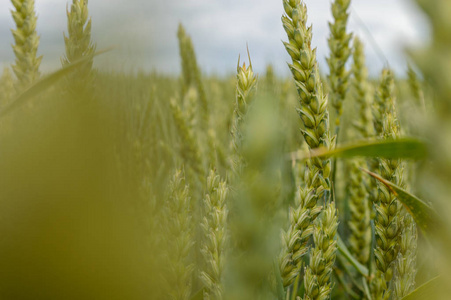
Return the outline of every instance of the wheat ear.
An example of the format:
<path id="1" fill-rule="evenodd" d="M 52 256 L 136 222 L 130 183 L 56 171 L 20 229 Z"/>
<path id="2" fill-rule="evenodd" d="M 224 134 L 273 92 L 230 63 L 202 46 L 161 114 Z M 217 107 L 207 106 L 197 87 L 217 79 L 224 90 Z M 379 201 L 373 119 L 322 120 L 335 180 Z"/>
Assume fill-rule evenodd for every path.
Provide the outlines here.
<path id="1" fill-rule="evenodd" d="M 2 75 L 0 79 L 0 108 L 4 107 L 12 98 L 14 94 L 14 81 L 13 76 L 9 68 L 5 67 L 3 71 Z"/>
<path id="2" fill-rule="evenodd" d="M 39 67 L 43 56 L 37 56 L 37 54 L 39 43 L 39 37 L 36 31 L 37 17 L 34 8 L 35 5 L 34 0 L 11 0 L 15 10 L 10 12 L 16 25 L 16 29 L 11 30 L 16 44 L 12 46 L 15 56 L 15 63 L 12 67 L 18 81 L 15 89 L 20 90 L 26 87 L 36 80 L 40 76 Z"/>
<path id="3" fill-rule="evenodd" d="M 332 14 L 334 19 L 334 23 L 329 23 L 330 35 L 328 42 L 330 51 L 330 55 L 327 61 L 330 72 L 328 78 L 330 88 L 329 97 L 330 100 L 337 113 L 336 124 L 338 127 L 340 123 L 340 117 L 343 111 L 342 106 L 347 92 L 350 72 L 346 70 L 345 66 L 351 54 L 351 50 L 349 44 L 352 37 L 352 34 L 346 32 L 349 15 L 348 11 L 351 1 L 352 0 L 335 0 L 332 4 Z"/>
<path id="4" fill-rule="evenodd" d="M 329 120 L 329 114 L 327 108 L 327 96 L 324 94 L 316 60 L 316 50 L 311 48 L 312 28 L 307 26 L 307 6 L 299 0 L 284 0 L 283 3 L 286 15 L 282 16 L 282 23 L 290 42 L 283 43 L 292 59 L 292 64 L 289 64 L 298 92 L 300 103 L 299 114 L 304 125 L 302 132 L 304 138 L 310 149 L 321 147 L 328 149 L 334 148 L 335 138 L 330 137 Z M 331 291 L 330 277 L 333 263 L 335 259 L 336 243 L 333 236 L 327 235 L 328 241 L 321 245 L 316 245 L 311 252 L 310 266 L 306 270 L 311 275 L 313 287 L 306 289 L 305 297 L 313 299 L 317 296 L 309 293 L 320 289 L 322 295 L 329 295 Z M 306 188 L 314 190 L 316 200 L 326 198 L 326 212 L 332 204 L 328 199 L 331 188 L 330 177 L 331 164 L 329 159 L 315 159 L 311 160 L 306 177 Z M 321 222 L 319 226 L 314 226 L 314 235 L 321 236 L 325 229 L 320 226 L 326 223 Z M 327 244 L 329 250 L 325 253 L 322 246 Z M 317 202 L 311 209 L 316 212 Z"/>
<path id="5" fill-rule="evenodd" d="M 204 299 L 212 299 L 219 300 L 223 299 L 223 283 L 222 285 L 224 266 L 224 261 L 225 257 L 224 253 L 227 235 L 226 228 L 226 224 L 228 212 L 226 201 L 228 192 L 228 188 L 226 182 L 221 180 L 219 176 L 215 174 L 215 170 L 211 170 L 207 180 L 207 192 L 203 202 L 204 210 L 204 216 L 201 225 L 204 236 L 204 240 L 202 244 L 201 251 L 206 262 L 206 268 L 200 273 L 201 279 L 205 286 Z"/>
<path id="6" fill-rule="evenodd" d="M 376 211 L 375 226 L 376 246 L 374 250 L 375 259 L 377 270 L 374 286 L 375 295 L 376 299 L 388 299 L 392 293 L 391 285 L 394 271 L 394 264 L 399 252 L 398 242 L 401 232 L 401 220 L 400 218 L 401 206 L 394 193 L 385 185 L 378 183 L 378 201 L 374 203 Z M 391 139 L 399 137 L 399 125 L 395 113 L 394 77 L 391 70 L 384 69 L 382 73 L 382 79 L 377 93 L 375 99 L 375 108 L 373 111 L 375 116 L 374 125 L 376 132 L 380 133 L 380 137 L 386 139 Z M 400 186 L 404 184 L 402 179 L 403 165 L 399 159 L 378 159 L 379 169 L 380 173 L 383 178 Z"/>
<path id="7" fill-rule="evenodd" d="M 192 276 L 194 265 L 189 262 L 190 253 L 194 243 L 192 242 L 193 235 L 192 231 L 193 227 L 191 213 L 191 199 L 189 196 L 189 189 L 185 182 L 184 172 L 177 170 L 173 176 L 169 186 L 169 193 L 165 208 L 166 215 L 163 228 L 166 235 L 167 247 L 166 259 L 167 271 L 166 276 L 168 295 L 170 299 L 179 300 L 185 300 L 190 299 L 192 284 Z"/>
<path id="8" fill-rule="evenodd" d="M 243 168 L 244 164 L 243 158 L 240 154 L 243 140 L 243 124 L 250 106 L 252 102 L 257 83 L 257 76 L 254 74 L 249 55 L 249 67 L 244 62 L 241 67 L 238 59 L 236 86 L 236 98 L 231 130 L 232 140 L 232 147 L 234 151 L 234 154 L 232 158 L 232 169 L 235 174 L 240 174 Z"/>
<path id="9" fill-rule="evenodd" d="M 73 0 L 70 9 L 66 8 L 67 20 L 67 28 L 68 34 L 64 34 L 65 50 L 65 55 L 61 60 L 63 66 L 67 65 L 87 56 L 93 55 L 96 48 L 91 39 L 91 18 L 89 18 L 88 5 L 88 0 Z M 84 63 L 73 73 L 68 76 L 67 81 L 68 89 L 74 92 L 80 92 L 85 91 L 91 87 L 93 79 L 92 68 L 93 60 L 91 59 Z"/>

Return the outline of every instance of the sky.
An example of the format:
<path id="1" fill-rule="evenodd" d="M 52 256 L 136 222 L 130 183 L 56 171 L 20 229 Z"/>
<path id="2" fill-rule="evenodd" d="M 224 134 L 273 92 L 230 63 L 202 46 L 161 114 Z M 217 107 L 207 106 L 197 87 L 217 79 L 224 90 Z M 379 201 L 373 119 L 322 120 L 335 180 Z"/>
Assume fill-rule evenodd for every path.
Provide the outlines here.
<path id="1" fill-rule="evenodd" d="M 289 71 L 286 62 L 290 60 L 281 41 L 287 40 L 281 21 L 283 10 L 282 0 L 93 0 L 89 0 L 89 12 L 92 17 L 92 35 L 98 49 L 116 46 L 113 51 L 96 58 L 96 64 L 99 68 L 128 71 L 155 71 L 177 75 L 180 71 L 180 62 L 176 32 L 180 21 L 185 27 L 187 32 L 191 35 L 201 68 L 205 73 L 222 75 L 233 73 L 236 67 L 238 56 L 246 57 L 246 44 L 249 48 L 255 72 L 264 72 L 267 64 L 272 64 L 279 75 L 287 75 Z M 364 41 L 370 75 L 377 75 L 384 66 L 388 65 L 401 75 L 405 72 L 406 66 L 405 48 L 417 47 L 428 42 L 429 28 L 427 20 L 411 0 L 352 0 L 350 14 L 349 29 Z M 35 0 L 36 10 L 38 17 L 37 31 L 40 36 L 40 44 L 38 53 L 44 56 L 41 66 L 43 72 L 54 70 L 60 66 L 60 59 L 64 52 L 63 32 L 66 31 L 66 4 L 72 1 L 58 0 Z M 313 23 L 313 46 L 318 48 L 318 60 L 322 71 L 327 72 L 326 58 L 328 54 L 327 38 L 329 34 L 328 23 L 332 18 L 330 11 L 331 0 L 305 0 L 308 8 L 309 23 Z M 11 47 L 13 40 L 10 30 L 14 25 L 9 10 L 13 7 L 9 0 L 0 0 L 0 66 L 4 67 L 15 61 Z"/>

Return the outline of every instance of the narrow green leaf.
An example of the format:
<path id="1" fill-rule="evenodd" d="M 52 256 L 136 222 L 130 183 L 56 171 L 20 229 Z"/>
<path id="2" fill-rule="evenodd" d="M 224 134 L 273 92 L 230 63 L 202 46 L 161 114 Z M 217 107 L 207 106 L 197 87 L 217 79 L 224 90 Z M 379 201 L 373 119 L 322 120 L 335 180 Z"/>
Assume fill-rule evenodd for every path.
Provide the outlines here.
<path id="1" fill-rule="evenodd" d="M 276 281 L 276 287 L 277 299 L 280 300 L 286 300 L 287 296 L 285 293 L 285 291 L 283 285 L 283 280 L 281 276 L 279 268 L 276 261 L 275 263 L 274 261 L 274 273 Z"/>
<path id="2" fill-rule="evenodd" d="M 374 173 L 364 169 L 361 169 L 385 185 L 395 194 L 399 201 L 403 204 L 406 209 L 412 216 L 416 223 L 420 228 L 425 235 L 429 231 L 433 224 L 433 223 L 440 219 L 437 214 L 430 205 L 396 185 Z"/>
<path id="3" fill-rule="evenodd" d="M 311 150 L 310 153 L 302 152 L 292 153 L 291 157 L 300 160 L 317 157 L 339 157 L 343 158 L 364 157 L 396 158 L 413 159 L 424 159 L 427 155 L 427 146 L 425 142 L 414 138 L 401 138 L 394 140 L 366 140 L 347 145 L 339 146 L 332 150 L 329 150 L 325 148 L 319 148 Z"/>
<path id="4" fill-rule="evenodd" d="M 369 273 L 367 268 L 358 261 L 349 251 L 339 235 L 337 234 L 338 235 L 337 244 L 339 252 L 343 255 L 343 256 L 362 276 L 367 277 Z"/>
<path id="5" fill-rule="evenodd" d="M 372 297 L 369 287 L 365 278 L 362 278 L 362 283 L 364 290 L 364 292 L 368 300 L 372 300 Z"/>
<path id="6" fill-rule="evenodd" d="M 438 288 L 440 284 L 440 276 L 437 276 L 417 288 L 406 296 L 401 299 L 402 300 L 410 300 L 437 299 L 440 289 Z"/>
<path id="7" fill-rule="evenodd" d="M 79 66 L 85 62 L 91 59 L 95 56 L 105 53 L 111 50 L 110 48 L 96 52 L 92 55 L 87 56 L 80 59 L 72 63 L 67 65 L 56 71 L 45 76 L 29 87 L 15 98 L 10 104 L 0 111 L 0 117 L 4 116 L 25 103 L 31 98 L 35 96 L 44 91 L 53 85 L 59 80 Z"/>
<path id="8" fill-rule="evenodd" d="M 205 288 L 204 287 L 200 289 L 191 296 L 190 300 L 203 300 L 203 296 Z"/>

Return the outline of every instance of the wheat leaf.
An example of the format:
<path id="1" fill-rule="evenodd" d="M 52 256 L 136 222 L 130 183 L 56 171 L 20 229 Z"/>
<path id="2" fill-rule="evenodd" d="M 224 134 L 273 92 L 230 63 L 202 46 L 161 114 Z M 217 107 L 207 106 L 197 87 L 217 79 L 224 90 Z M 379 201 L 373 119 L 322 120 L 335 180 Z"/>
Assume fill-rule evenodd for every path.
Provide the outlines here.
<path id="1" fill-rule="evenodd" d="M 343 255 L 343 256 L 362 276 L 367 277 L 369 273 L 367 268 L 358 261 L 349 251 L 339 235 L 337 234 L 338 235 L 337 244 L 339 252 Z"/>
<path id="2" fill-rule="evenodd" d="M 296 152 L 291 154 L 291 158 L 298 160 L 302 160 L 317 157 L 339 157 L 343 158 L 364 157 L 376 157 L 392 159 L 400 158 L 409 159 L 424 159 L 427 155 L 427 147 L 425 142 L 414 138 L 402 138 L 394 140 L 370 140 L 360 141 L 352 144 L 335 147 L 337 148 L 330 150 L 323 148 L 317 148 L 310 151 L 310 153 L 304 152 Z"/>
<path id="3" fill-rule="evenodd" d="M 203 300 L 204 297 L 203 297 L 205 289 L 205 287 L 203 287 L 200 289 L 191 296 L 190 300 Z"/>
<path id="4" fill-rule="evenodd" d="M 432 226 L 433 222 L 439 219 L 437 214 L 430 205 L 425 202 L 419 198 L 409 193 L 400 187 L 374 173 L 364 169 L 361 169 L 385 185 L 395 194 L 399 201 L 403 204 L 406 209 L 412 216 L 417 224 L 425 235 L 429 231 Z"/>
<path id="5" fill-rule="evenodd" d="M 438 288 L 440 283 L 440 276 L 437 276 L 428 281 L 414 290 L 406 296 L 401 299 L 402 300 L 410 300 L 437 299 L 437 294 L 439 290 Z"/>

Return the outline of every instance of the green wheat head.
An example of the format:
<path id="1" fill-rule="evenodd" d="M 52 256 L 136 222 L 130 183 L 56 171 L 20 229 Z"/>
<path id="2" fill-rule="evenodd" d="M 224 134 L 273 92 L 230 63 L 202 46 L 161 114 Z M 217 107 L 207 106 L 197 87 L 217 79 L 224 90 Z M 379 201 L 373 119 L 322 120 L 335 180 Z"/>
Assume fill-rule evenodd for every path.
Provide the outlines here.
<path id="1" fill-rule="evenodd" d="M 327 107 L 327 95 L 324 94 L 316 60 L 316 49 L 311 49 L 312 28 L 306 26 L 307 18 L 307 9 L 305 5 L 299 1 L 292 1 L 284 0 L 284 6 L 286 14 L 282 18 L 283 26 L 288 36 L 289 42 L 284 42 L 287 51 L 290 55 L 292 59 L 292 64 L 288 64 L 293 75 L 299 96 L 300 104 L 298 111 L 305 128 L 302 131 L 304 138 L 310 149 L 324 147 L 331 150 L 335 144 L 335 139 L 330 136 L 329 123 L 329 113 Z M 331 190 L 329 181 L 330 169 L 330 160 L 313 159 L 313 166 L 318 169 L 318 173 L 317 185 L 322 187 L 319 193 Z"/>
<path id="2" fill-rule="evenodd" d="M 176 128 L 177 128 L 178 134 L 181 140 L 180 146 L 179 153 L 184 162 L 187 167 L 189 175 L 190 180 L 194 180 L 198 183 L 204 181 L 204 176 L 205 170 L 198 143 L 196 141 L 195 134 L 193 130 L 189 125 L 177 101 L 174 98 L 170 100 L 170 107 Z"/>
<path id="3" fill-rule="evenodd" d="M 73 0 L 70 9 L 66 9 L 67 19 L 67 28 L 68 34 L 64 34 L 65 50 L 65 56 L 61 60 L 63 66 L 74 62 L 84 57 L 89 56 L 94 54 L 96 48 L 91 39 L 91 26 L 92 22 L 88 12 L 88 0 Z M 86 87 L 92 85 L 92 68 L 93 60 L 91 59 L 80 66 L 76 71 L 76 72 L 70 75 L 67 81 L 70 89 L 75 92 L 80 92 L 86 89 Z"/>
<path id="4" fill-rule="evenodd" d="M 394 296 L 396 299 L 400 299 L 407 295 L 414 290 L 415 286 L 416 268 L 417 242 L 417 230 L 416 225 L 410 214 L 409 215 L 404 208 L 402 212 L 402 221 L 401 225 L 402 231 L 399 238 L 399 251 L 395 266 L 395 279 L 393 287 L 394 291 Z"/>
<path id="5" fill-rule="evenodd" d="M 414 250 L 416 246 L 416 227 L 411 228 L 413 221 L 406 217 L 403 208 L 393 192 L 387 186 L 378 183 L 378 202 L 374 203 L 376 210 L 375 224 L 376 246 L 374 250 L 377 271 L 373 291 L 376 299 L 387 299 L 393 295 L 399 297 L 412 289 L 414 284 L 415 268 Z M 383 119 L 374 123 L 376 132 L 382 123 L 381 137 L 385 139 L 394 139 L 400 137 L 400 126 L 396 116 L 395 105 L 394 82 L 393 73 L 387 69 L 382 72 L 381 84 L 376 95 L 376 105 L 375 110 Z M 403 177 L 404 163 L 398 159 L 378 159 L 380 173 L 383 178 L 403 188 L 405 184 Z M 410 251 L 405 247 L 411 247 Z"/>
<path id="6" fill-rule="evenodd" d="M 300 274 L 302 267 L 302 260 L 309 250 L 308 243 L 313 235 L 314 229 L 313 221 L 317 218 L 323 207 L 317 206 L 318 198 L 313 187 L 309 188 L 298 188 L 293 205 L 289 211 L 289 225 L 288 230 L 282 233 L 282 249 L 279 258 L 279 263 L 280 273 L 282 277 L 284 287 L 287 287 L 293 284 L 296 278 Z"/>
<path id="7" fill-rule="evenodd" d="M 347 92 L 350 72 L 346 70 L 345 66 L 351 54 L 351 50 L 349 44 L 352 37 L 352 34 L 346 32 L 349 14 L 348 11 L 351 0 L 335 0 L 332 4 L 332 14 L 334 18 L 334 23 L 329 23 L 330 35 L 328 42 L 330 52 L 330 56 L 327 61 L 330 71 L 328 78 L 328 80 L 330 87 L 329 99 L 331 99 L 332 104 L 337 113 L 336 125 L 339 125 L 342 112 L 342 106 Z"/>
<path id="8" fill-rule="evenodd" d="M 365 160 L 355 159 L 348 164 L 349 168 L 349 187 L 349 202 L 350 218 L 348 222 L 348 226 L 350 231 L 350 235 L 349 240 L 350 250 L 361 264 L 366 265 L 370 255 L 371 235 L 370 216 L 371 214 L 368 195 L 365 183 L 366 176 L 365 178 L 360 168 L 366 168 Z"/>
<path id="9" fill-rule="evenodd" d="M 354 98 L 357 102 L 357 106 L 359 111 L 358 118 L 353 124 L 362 138 L 368 138 L 374 136 L 373 117 L 371 111 L 372 97 L 370 97 L 370 86 L 368 80 L 368 73 L 365 61 L 364 47 L 363 44 L 358 37 L 354 37 L 353 48 L 353 60 L 352 69 L 351 69 L 353 77 L 351 81 L 354 92 Z"/>
<path id="10" fill-rule="evenodd" d="M 196 88 L 198 95 L 198 103 L 197 107 L 199 116 L 199 125 L 203 130 L 207 130 L 209 127 L 209 107 L 200 69 L 198 65 L 196 56 L 191 38 L 186 32 L 182 24 L 179 24 L 177 35 L 178 37 L 182 70 L 182 95 L 183 97 L 191 86 Z"/>
<path id="11" fill-rule="evenodd" d="M 166 263 L 167 269 L 165 273 L 167 286 L 167 294 L 171 299 L 178 300 L 186 300 L 190 299 L 192 284 L 192 274 L 194 269 L 194 265 L 190 263 L 190 254 L 194 244 L 192 231 L 193 227 L 191 213 L 191 199 L 189 195 L 189 189 L 185 182 L 185 177 L 183 171 L 177 170 L 173 176 L 168 188 L 169 192 L 164 212 L 166 216 L 162 228 L 165 233 L 165 240 L 167 243 Z"/>
<path id="12" fill-rule="evenodd" d="M 373 191 L 376 187 L 374 181 L 369 181 L 367 176 L 361 172 L 360 168 L 365 168 L 366 164 L 364 160 L 360 159 L 354 159 L 348 164 L 349 168 L 349 184 L 348 182 L 350 219 L 348 223 L 350 234 L 349 240 L 350 250 L 355 256 L 359 262 L 365 265 L 368 261 L 371 241 L 371 233 L 370 220 L 372 209 L 372 205 L 371 200 L 376 197 Z M 373 128 L 369 92 L 369 86 L 363 46 L 358 37 L 354 37 L 353 54 L 353 62 L 351 70 L 353 77 L 351 81 L 355 99 L 358 110 L 357 117 L 353 124 L 353 131 L 357 139 L 372 137 Z"/>
<path id="13" fill-rule="evenodd" d="M 182 24 L 180 22 L 178 29 L 177 34 L 179 45 L 179 51 L 181 59 L 182 75 L 182 81 L 181 85 L 182 89 L 182 96 L 184 96 L 188 89 L 193 83 L 192 64 L 192 60 L 190 59 L 190 55 L 189 50 L 187 46 L 188 41 L 186 40 L 189 38 Z"/>
<path id="14" fill-rule="evenodd" d="M 307 7 L 300 1 L 294 1 L 284 0 L 283 3 L 286 15 L 282 16 L 282 23 L 288 37 L 289 41 L 284 43 L 286 49 L 293 61 L 289 66 L 295 81 L 300 101 L 300 107 L 298 111 L 304 126 L 302 133 L 310 150 L 320 147 L 331 149 L 335 146 L 335 138 L 330 137 L 329 122 L 329 114 L 327 108 L 327 97 L 323 91 L 316 58 L 316 50 L 311 48 L 312 28 L 307 26 Z M 306 290 L 305 298 L 316 299 L 321 295 L 321 297 L 329 297 L 331 291 L 330 276 L 335 258 L 336 243 L 332 234 L 336 230 L 330 230 L 332 225 L 328 223 L 333 221 L 330 217 L 333 209 L 333 216 L 336 214 L 335 206 L 328 202 L 323 214 L 328 222 L 320 222 L 313 232 L 314 242 L 323 241 L 321 245 L 315 243 L 315 247 L 310 251 L 310 265 L 306 270 L 310 286 Z M 330 159 L 311 159 L 305 180 L 307 192 L 311 188 L 314 192 L 314 198 L 316 202 L 325 197 L 327 202 L 331 187 L 329 176 L 331 168 Z M 316 203 L 311 203 L 310 216 L 311 220 L 315 219 L 316 212 L 320 209 Z M 284 280 L 286 285 L 292 282 L 292 276 L 290 272 L 283 272 L 288 275 Z M 298 267 L 295 259 L 291 264 Z M 297 224 L 291 224 L 295 229 Z M 325 228 L 326 224 L 330 228 Z"/>
<path id="15" fill-rule="evenodd" d="M 386 113 L 391 109 L 390 105 L 392 104 L 394 95 L 394 76 L 391 70 L 385 68 L 382 72 L 381 82 L 376 91 L 374 99 L 373 110 L 373 122 L 375 135 L 379 137 L 384 135 L 384 131 L 383 124 L 385 117 Z"/>
<path id="16" fill-rule="evenodd" d="M 204 239 L 201 249 L 206 265 L 205 269 L 200 273 L 201 279 L 205 286 L 204 299 L 212 299 L 219 300 L 223 299 L 223 286 L 222 282 L 225 263 L 225 246 L 227 238 L 227 232 L 226 227 L 228 211 L 226 201 L 227 200 L 228 188 L 226 182 L 221 180 L 219 176 L 215 174 L 215 171 L 211 170 L 207 180 L 207 193 L 204 199 L 204 216 L 201 225 L 203 231 Z"/>
<path id="17" fill-rule="evenodd" d="M 4 107 L 12 98 L 14 94 L 14 81 L 13 76 L 9 68 L 5 67 L 3 71 L 2 75 L 0 79 L 0 108 Z"/>
<path id="18" fill-rule="evenodd" d="M 15 63 L 12 67 L 15 74 L 18 80 L 16 87 L 16 89 L 20 90 L 34 82 L 40 76 L 39 67 L 43 56 L 37 56 L 37 54 L 39 43 L 39 37 L 36 31 L 37 17 L 34 8 L 34 0 L 11 0 L 15 10 L 10 12 L 16 25 L 16 29 L 12 31 L 15 43 L 12 47 L 15 55 Z"/>
<path id="19" fill-rule="evenodd" d="M 242 148 L 243 138 L 243 127 L 246 116 L 253 99 L 257 84 L 257 76 L 254 74 L 251 61 L 247 67 L 245 63 L 241 66 L 239 60 L 238 62 L 236 80 L 236 98 L 231 130 L 232 140 L 232 149 L 234 150 L 235 154 L 232 160 L 232 169 L 235 174 L 239 174 L 243 167 L 244 161 L 240 154 Z"/>

